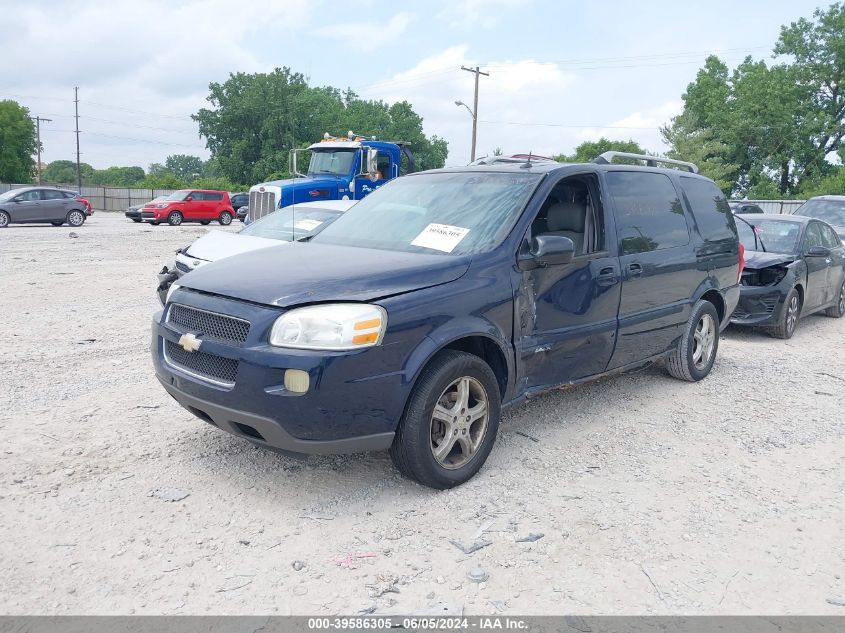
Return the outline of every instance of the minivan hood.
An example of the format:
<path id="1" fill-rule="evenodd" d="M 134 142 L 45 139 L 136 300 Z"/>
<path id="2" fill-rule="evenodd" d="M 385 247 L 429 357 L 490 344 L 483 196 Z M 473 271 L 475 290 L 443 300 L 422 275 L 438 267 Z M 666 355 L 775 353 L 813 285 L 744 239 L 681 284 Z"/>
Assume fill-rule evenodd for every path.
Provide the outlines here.
<path id="1" fill-rule="evenodd" d="M 467 256 L 456 256 L 410 253 L 305 242 L 292 242 L 237 255 L 222 262 L 205 265 L 182 277 L 178 283 L 183 287 L 262 304 L 287 307 L 308 303 L 335 301 L 367 301 L 442 284 L 458 279 L 467 271 L 471 258 Z"/>
<path id="2" fill-rule="evenodd" d="M 192 243 L 184 252 L 185 256 L 208 261 L 214 261 L 247 252 L 287 243 L 279 240 L 213 230 Z"/>
<path id="3" fill-rule="evenodd" d="M 797 259 L 796 255 L 792 254 L 754 251 L 750 251 L 746 250 L 744 256 L 745 264 L 745 268 L 762 269 L 774 265 L 791 263 Z"/>

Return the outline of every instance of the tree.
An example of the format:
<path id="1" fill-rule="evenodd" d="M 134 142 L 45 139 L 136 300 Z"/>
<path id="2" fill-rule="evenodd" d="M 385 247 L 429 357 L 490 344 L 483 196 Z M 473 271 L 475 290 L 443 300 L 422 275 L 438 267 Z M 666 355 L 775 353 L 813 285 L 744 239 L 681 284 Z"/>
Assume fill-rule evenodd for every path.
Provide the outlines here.
<path id="1" fill-rule="evenodd" d="M 602 137 L 597 141 L 587 141 L 582 143 L 576 147 L 574 153 L 570 155 L 561 154 L 554 157 L 558 162 L 579 163 L 589 162 L 603 153 L 609 151 L 616 151 L 643 154 L 649 153 L 642 148 L 639 144 L 632 140 L 624 141 L 612 140 Z M 620 162 L 631 164 L 638 164 L 638 162 L 624 159 Z"/>
<path id="2" fill-rule="evenodd" d="M 126 167 L 111 166 L 103 170 L 95 170 L 90 177 L 90 183 L 97 185 L 106 186 L 127 187 L 134 186 L 145 178 L 144 169 L 138 166 Z"/>
<path id="3" fill-rule="evenodd" d="M 188 182 L 191 182 L 205 175 L 205 165 L 203 160 L 196 156 L 179 154 L 168 156 L 165 162 L 165 168 L 178 179 Z"/>
<path id="4" fill-rule="evenodd" d="M 180 189 L 188 187 L 186 183 L 178 179 L 171 172 L 165 171 L 154 174 L 150 174 L 136 184 L 137 187 L 152 189 Z"/>
<path id="5" fill-rule="evenodd" d="M 202 109 L 193 116 L 212 156 L 215 174 L 236 183 L 260 183 L 273 174 L 287 174 L 290 150 L 303 147 L 317 141 L 325 133 L 342 134 L 349 130 L 367 136 L 375 136 L 380 139 L 407 142 L 415 157 L 418 170 L 443 166 L 448 149 L 446 141 L 435 137 L 427 138 L 423 132 L 422 120 L 407 102 L 390 104 L 380 101 L 361 100 L 351 89 L 341 91 L 332 87 L 310 87 L 302 74 L 293 72 L 288 68 L 277 68 L 272 73 L 232 74 L 225 83 L 210 83 L 208 100 L 212 107 Z"/>
<path id="6" fill-rule="evenodd" d="M 838 2 L 823 10 L 816 10 L 813 20 L 802 19 L 782 28 L 773 53 L 788 60 L 770 65 L 747 58 L 732 72 L 716 56 L 710 56 L 683 96 L 684 112 L 661 131 L 673 157 L 703 162 L 702 171 L 718 180 L 725 191 L 739 196 L 765 193 L 783 196 L 799 194 L 806 183 L 817 182 L 836 170 L 826 157 L 842 148 L 845 135 L 845 4 Z"/>
<path id="7" fill-rule="evenodd" d="M 0 104 L 0 181 L 11 183 L 27 183 L 31 181 L 33 175 L 34 163 L 32 156 L 37 150 L 34 124 L 30 118 L 29 110 L 14 101 L 4 99 Z"/>
<path id="8" fill-rule="evenodd" d="M 48 164 L 43 171 L 42 175 L 42 179 L 46 182 L 54 184 L 72 184 L 77 182 L 77 173 L 76 162 L 71 160 L 56 160 Z M 86 163 L 80 163 L 80 170 L 83 182 L 90 183 L 95 172 L 94 168 L 90 165 Z"/>

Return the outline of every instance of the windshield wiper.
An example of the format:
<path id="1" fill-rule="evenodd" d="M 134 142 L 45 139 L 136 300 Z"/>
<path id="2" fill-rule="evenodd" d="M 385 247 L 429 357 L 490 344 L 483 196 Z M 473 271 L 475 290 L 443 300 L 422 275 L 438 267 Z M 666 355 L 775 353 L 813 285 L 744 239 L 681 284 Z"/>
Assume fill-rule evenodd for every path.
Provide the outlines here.
<path id="1" fill-rule="evenodd" d="M 743 218 L 735 215 L 734 217 L 740 220 L 749 226 L 752 230 L 752 234 L 754 235 L 755 245 L 755 250 L 757 250 L 757 245 L 759 240 L 759 244 L 763 250 L 763 252 L 767 252 L 767 251 L 761 237 L 758 238 L 757 227 Z"/>

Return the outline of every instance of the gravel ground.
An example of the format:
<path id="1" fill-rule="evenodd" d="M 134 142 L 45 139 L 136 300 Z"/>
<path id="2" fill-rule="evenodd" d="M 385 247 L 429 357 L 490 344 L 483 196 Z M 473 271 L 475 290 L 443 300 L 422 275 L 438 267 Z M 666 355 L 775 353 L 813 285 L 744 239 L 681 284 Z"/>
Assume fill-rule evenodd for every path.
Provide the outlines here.
<path id="1" fill-rule="evenodd" d="M 71 238 L 68 227 L 14 226 L 0 231 L 0 263 L 7 334 L 0 341 L 0 428 L 6 438 L 0 463 L 0 614 L 286 614 L 451 612 L 521 614 L 843 614 L 843 540 L 845 477 L 845 356 L 842 352 L 845 319 L 805 318 L 792 341 L 778 341 L 755 332 L 730 329 L 723 337 L 714 373 L 700 384 L 682 384 L 654 368 L 543 396 L 507 414 L 489 462 L 474 480 L 453 491 L 435 492 L 398 477 L 386 453 L 298 460 L 259 449 L 197 420 L 175 404 L 156 383 L 149 357 L 149 319 L 156 307 L 154 273 L 181 247 L 208 230 L 197 225 L 153 227 L 126 222 L 121 215 L 98 213 Z M 451 541 L 491 543 L 471 555 L 463 554 Z M 490 575 L 485 584 L 470 583 L 466 573 L 479 566 Z M 540 540 L 519 542 L 534 533 Z"/>

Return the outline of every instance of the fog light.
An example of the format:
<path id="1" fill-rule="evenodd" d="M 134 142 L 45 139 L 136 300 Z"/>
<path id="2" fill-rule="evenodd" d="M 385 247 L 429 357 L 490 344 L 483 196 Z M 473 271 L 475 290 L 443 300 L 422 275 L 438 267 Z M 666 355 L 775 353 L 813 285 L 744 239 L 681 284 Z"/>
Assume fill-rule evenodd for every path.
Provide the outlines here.
<path id="1" fill-rule="evenodd" d="M 308 391 L 309 387 L 309 375 L 307 371 L 292 369 L 286 369 L 284 377 L 284 385 L 287 390 L 294 393 L 304 393 Z"/>

